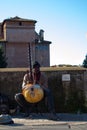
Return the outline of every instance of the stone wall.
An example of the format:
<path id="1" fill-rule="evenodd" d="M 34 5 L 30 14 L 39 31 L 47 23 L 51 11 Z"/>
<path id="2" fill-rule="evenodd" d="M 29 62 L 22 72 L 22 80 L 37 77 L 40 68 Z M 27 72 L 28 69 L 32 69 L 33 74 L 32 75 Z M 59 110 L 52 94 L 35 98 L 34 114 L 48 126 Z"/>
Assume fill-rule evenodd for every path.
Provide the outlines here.
<path id="1" fill-rule="evenodd" d="M 82 111 L 86 111 L 86 106 L 87 88 L 87 70 L 83 68 L 75 68 L 74 66 L 74 69 L 68 67 L 68 69 L 65 68 L 65 69 L 61 67 L 57 68 L 53 68 L 49 67 L 50 68 L 41 68 L 41 72 L 42 71 L 47 75 L 48 81 L 48 85 L 51 90 L 53 94 L 55 106 L 57 112 L 73 112 Z M 15 102 L 14 97 L 15 94 L 21 92 L 21 86 L 23 78 L 23 76 L 25 73 L 27 69 L 28 68 L 17 68 L 13 69 L 12 68 L 8 69 L 0 69 L 0 92 L 9 96 L 10 99 L 14 102 Z"/>

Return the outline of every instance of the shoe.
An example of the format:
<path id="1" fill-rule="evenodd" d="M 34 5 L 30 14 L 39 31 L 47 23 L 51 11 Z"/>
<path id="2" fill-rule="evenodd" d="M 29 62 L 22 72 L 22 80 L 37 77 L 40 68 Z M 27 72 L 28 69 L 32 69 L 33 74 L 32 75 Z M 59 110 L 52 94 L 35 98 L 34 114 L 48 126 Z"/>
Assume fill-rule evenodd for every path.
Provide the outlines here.
<path id="1" fill-rule="evenodd" d="M 52 113 L 50 113 L 48 118 L 51 120 L 59 121 L 59 119 L 56 114 Z"/>

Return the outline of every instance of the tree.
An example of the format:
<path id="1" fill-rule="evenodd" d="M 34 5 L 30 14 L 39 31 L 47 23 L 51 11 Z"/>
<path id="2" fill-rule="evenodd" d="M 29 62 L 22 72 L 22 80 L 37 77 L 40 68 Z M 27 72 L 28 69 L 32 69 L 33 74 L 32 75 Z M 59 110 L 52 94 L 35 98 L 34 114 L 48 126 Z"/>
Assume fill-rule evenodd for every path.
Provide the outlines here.
<path id="1" fill-rule="evenodd" d="M 86 68 L 87 68 L 87 56 L 86 54 L 84 61 L 83 60 L 83 65 L 82 66 Z"/>
<path id="2" fill-rule="evenodd" d="M 4 48 L 0 47 L 0 68 L 6 68 L 7 66 L 7 62 L 6 61 L 7 59 L 4 54 L 3 49 Z"/>

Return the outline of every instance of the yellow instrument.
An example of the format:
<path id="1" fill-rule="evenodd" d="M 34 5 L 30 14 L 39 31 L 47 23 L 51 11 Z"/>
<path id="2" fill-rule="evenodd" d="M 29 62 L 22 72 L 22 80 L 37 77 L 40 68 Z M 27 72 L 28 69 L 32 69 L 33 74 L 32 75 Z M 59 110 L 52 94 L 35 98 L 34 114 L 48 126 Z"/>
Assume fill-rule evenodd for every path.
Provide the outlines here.
<path id="1" fill-rule="evenodd" d="M 30 43 L 28 44 L 29 46 L 29 61 L 30 71 L 30 75 L 31 83 L 26 84 L 26 86 L 23 90 L 22 92 L 24 96 L 26 101 L 30 103 L 36 103 L 40 101 L 41 101 L 44 96 L 44 92 L 43 89 L 38 85 L 40 84 L 33 84 L 33 80 L 32 71 L 31 58 L 31 52 Z"/>
<path id="2" fill-rule="evenodd" d="M 42 88 L 37 84 L 33 85 L 34 84 L 27 84 L 25 89 L 22 91 L 24 92 L 22 92 L 27 102 L 32 103 L 36 103 L 42 100 L 44 96 L 44 93 Z"/>

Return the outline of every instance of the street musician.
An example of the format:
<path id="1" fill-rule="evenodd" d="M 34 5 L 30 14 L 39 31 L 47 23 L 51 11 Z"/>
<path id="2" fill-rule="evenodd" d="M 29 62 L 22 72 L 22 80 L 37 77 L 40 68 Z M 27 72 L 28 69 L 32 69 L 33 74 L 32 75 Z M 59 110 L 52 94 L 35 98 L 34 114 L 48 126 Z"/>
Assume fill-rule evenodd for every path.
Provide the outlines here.
<path id="1" fill-rule="evenodd" d="M 43 89 L 44 93 L 44 98 L 47 98 L 47 104 L 48 110 L 50 114 L 49 115 L 49 119 L 55 120 L 59 120 L 58 119 L 55 112 L 53 97 L 51 92 L 49 88 L 48 89 L 47 79 L 45 75 L 44 76 L 43 72 L 40 71 L 40 65 L 36 60 L 35 63 L 33 65 L 33 69 L 32 76 L 33 80 L 31 81 L 31 79 L 30 74 L 28 69 L 26 74 L 25 74 L 23 78 L 22 89 L 23 91 L 26 87 L 27 82 L 28 83 L 31 83 L 33 81 L 33 84 L 39 84 L 42 89 Z M 30 115 L 30 111 L 31 103 L 30 103 L 27 101 L 26 100 L 23 94 L 24 93 L 19 93 L 15 95 L 15 99 L 20 106 L 25 110 L 25 115 L 26 117 Z"/>

